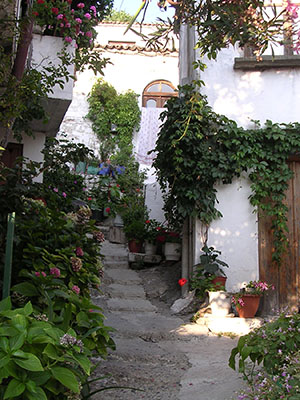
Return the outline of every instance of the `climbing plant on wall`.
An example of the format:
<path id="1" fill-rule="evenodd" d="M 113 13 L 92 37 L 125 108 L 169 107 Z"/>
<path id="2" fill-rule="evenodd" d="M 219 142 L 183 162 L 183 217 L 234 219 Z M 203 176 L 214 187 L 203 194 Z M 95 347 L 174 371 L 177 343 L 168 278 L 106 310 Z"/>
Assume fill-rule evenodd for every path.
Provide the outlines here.
<path id="1" fill-rule="evenodd" d="M 141 113 L 139 108 L 137 99 L 138 95 L 130 90 L 123 94 L 118 94 L 114 87 L 100 78 L 93 87 L 88 99 L 89 105 L 89 110 L 88 117 L 93 123 L 92 127 L 99 139 L 101 156 L 102 160 L 104 160 L 119 153 L 126 154 L 129 158 L 132 153 L 132 142 L 134 130 L 139 128 Z"/>
<path id="2" fill-rule="evenodd" d="M 205 96 L 201 95 L 195 85 L 180 87 L 181 95 L 177 98 L 172 98 L 167 102 L 166 109 L 161 116 L 163 122 L 155 148 L 157 155 L 154 162 L 160 184 L 164 192 L 165 204 L 164 208 L 168 220 L 174 223 L 182 223 L 189 216 L 199 218 L 203 224 L 208 225 L 214 220 L 222 216 L 217 207 L 217 193 L 216 184 L 230 184 L 235 177 L 239 177 L 243 173 L 247 173 L 251 182 L 252 193 L 249 199 L 255 209 L 272 218 L 272 227 L 274 243 L 273 261 L 280 265 L 282 254 L 287 248 L 287 208 L 284 202 L 288 182 L 292 175 L 287 163 L 288 156 L 298 152 L 300 148 L 300 124 L 275 124 L 268 120 L 262 128 L 255 120 L 253 129 L 246 130 L 240 127 L 233 121 L 222 115 L 216 114 L 208 104 Z"/>

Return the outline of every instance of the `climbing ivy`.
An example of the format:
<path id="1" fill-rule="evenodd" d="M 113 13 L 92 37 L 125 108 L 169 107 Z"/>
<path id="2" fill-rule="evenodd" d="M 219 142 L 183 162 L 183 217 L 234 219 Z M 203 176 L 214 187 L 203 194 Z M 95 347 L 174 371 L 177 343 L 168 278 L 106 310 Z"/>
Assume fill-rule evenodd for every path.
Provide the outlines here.
<path id="1" fill-rule="evenodd" d="M 207 226 L 214 220 L 222 216 L 217 207 L 218 202 L 216 184 L 230 184 L 234 178 L 246 172 L 250 178 L 252 193 L 249 198 L 255 210 L 267 216 L 271 217 L 274 246 L 273 261 L 280 265 L 282 256 L 288 245 L 287 236 L 287 207 L 284 203 L 285 195 L 292 172 L 288 167 L 287 160 L 290 155 L 298 152 L 300 148 L 300 124 L 275 124 L 268 120 L 262 128 L 257 121 L 254 121 L 254 128 L 247 130 L 240 127 L 233 121 L 222 115 L 216 114 L 208 104 L 206 97 L 200 94 L 195 85 L 187 85 L 180 88 L 180 96 L 169 100 L 166 105 L 166 110 L 161 115 L 162 125 L 155 148 L 157 155 L 154 161 L 154 166 L 157 172 L 159 182 L 164 192 L 166 218 L 172 223 L 182 224 L 188 216 L 196 217 Z"/>
<path id="2" fill-rule="evenodd" d="M 93 87 L 88 99 L 89 105 L 89 112 L 87 116 L 93 123 L 92 128 L 97 135 L 100 141 L 101 160 L 105 160 L 118 153 L 126 154 L 129 158 L 132 153 L 132 142 L 134 130 L 139 128 L 141 113 L 139 108 L 137 99 L 138 95 L 130 90 L 123 94 L 118 94 L 115 88 L 101 79 L 99 79 Z"/>

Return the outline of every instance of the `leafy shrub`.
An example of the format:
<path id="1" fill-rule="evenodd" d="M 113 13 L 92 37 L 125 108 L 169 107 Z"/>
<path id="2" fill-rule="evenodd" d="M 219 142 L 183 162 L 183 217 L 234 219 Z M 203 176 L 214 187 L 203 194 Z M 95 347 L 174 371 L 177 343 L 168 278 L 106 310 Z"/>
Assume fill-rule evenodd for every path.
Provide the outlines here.
<path id="1" fill-rule="evenodd" d="M 245 377 L 249 382 L 252 378 L 253 372 L 255 367 L 262 364 L 267 373 L 273 375 L 277 375 L 287 360 L 298 350 L 300 343 L 300 315 L 295 313 L 287 316 L 282 314 L 274 321 L 265 324 L 258 329 L 240 338 L 237 346 L 232 350 L 229 362 L 230 367 L 235 369 L 235 359 L 238 358 L 239 372 L 243 373 Z M 248 363 L 252 366 L 249 372 L 247 368 Z"/>
<path id="2" fill-rule="evenodd" d="M 67 399 L 70 394 L 79 394 L 81 389 L 80 381 L 85 381 L 90 372 L 91 364 L 88 357 L 90 353 L 71 328 L 66 333 L 56 327 L 48 321 L 45 315 L 34 315 L 31 303 L 27 303 L 23 308 L 12 310 L 10 299 L 8 298 L 0 303 L 0 395 L 2 399 L 22 399 L 31 400 L 38 399 L 42 400 Z"/>

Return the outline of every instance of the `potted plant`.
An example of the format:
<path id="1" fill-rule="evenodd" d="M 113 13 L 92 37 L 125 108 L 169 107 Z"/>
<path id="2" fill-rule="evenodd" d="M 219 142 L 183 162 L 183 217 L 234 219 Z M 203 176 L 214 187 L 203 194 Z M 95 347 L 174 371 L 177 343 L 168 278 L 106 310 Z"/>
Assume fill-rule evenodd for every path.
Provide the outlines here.
<path id="1" fill-rule="evenodd" d="M 240 292 L 236 293 L 232 296 L 232 303 L 235 307 L 238 314 L 240 318 L 252 318 L 255 316 L 259 306 L 261 296 L 266 292 L 270 290 L 274 290 L 275 289 L 274 285 L 273 285 L 261 280 L 257 281 L 250 281 L 245 287 L 240 290 Z"/>
<path id="2" fill-rule="evenodd" d="M 227 278 L 225 273 L 222 267 L 229 267 L 227 263 L 219 259 L 220 251 L 216 250 L 212 247 L 209 247 L 205 244 L 202 249 L 202 253 L 200 256 L 200 263 L 194 265 L 193 270 L 193 280 L 196 281 L 194 285 L 197 285 L 197 281 L 205 279 L 205 282 L 198 282 L 199 286 L 203 287 L 203 283 L 208 285 L 207 289 L 221 290 L 225 290 L 225 287 Z"/>
<path id="3" fill-rule="evenodd" d="M 151 255 L 156 254 L 157 244 L 157 238 L 160 233 L 162 229 L 161 225 L 157 220 L 153 219 L 147 219 L 145 222 L 145 253 Z"/>
<path id="4" fill-rule="evenodd" d="M 181 237 L 179 233 L 174 231 L 166 231 L 164 234 L 165 237 L 164 250 L 165 259 L 168 261 L 176 261 L 180 260 L 181 254 Z"/>
<path id="5" fill-rule="evenodd" d="M 144 241 L 146 232 L 145 227 L 145 221 L 148 217 L 147 213 L 147 209 L 144 203 L 144 197 L 139 191 L 135 194 L 126 196 L 122 199 L 123 203 L 119 208 L 119 212 L 122 218 L 124 226 L 123 229 L 127 239 L 128 239 L 129 249 L 132 252 L 140 252 Z M 135 245 L 138 244 L 138 247 Z"/>
<path id="6" fill-rule="evenodd" d="M 130 223 L 128 223 L 124 224 L 124 228 L 123 229 L 126 237 L 128 241 L 128 245 L 130 252 L 136 253 L 140 253 L 142 248 L 143 243 L 145 236 L 145 228 L 144 221 L 142 220 L 134 220 Z"/>

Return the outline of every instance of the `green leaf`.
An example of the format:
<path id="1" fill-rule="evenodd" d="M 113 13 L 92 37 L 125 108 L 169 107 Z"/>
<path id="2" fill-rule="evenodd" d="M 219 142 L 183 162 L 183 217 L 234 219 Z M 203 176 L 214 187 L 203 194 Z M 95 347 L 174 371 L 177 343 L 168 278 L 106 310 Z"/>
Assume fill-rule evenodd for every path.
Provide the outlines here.
<path id="1" fill-rule="evenodd" d="M 44 370 L 40 361 L 36 356 L 30 353 L 26 353 L 27 357 L 27 359 L 23 359 L 13 358 L 13 360 L 16 364 L 25 369 L 31 371 L 42 371 Z"/>
<path id="2" fill-rule="evenodd" d="M 9 340 L 5 337 L 0 337 L 0 349 L 4 351 L 6 353 L 8 353 L 10 350 L 9 344 Z"/>
<path id="3" fill-rule="evenodd" d="M 16 379 L 12 379 L 9 383 L 5 392 L 4 396 L 4 400 L 6 399 L 15 398 L 19 396 L 24 392 L 25 388 L 25 384 Z"/>
<path id="4" fill-rule="evenodd" d="M 7 298 L 1 301 L 0 304 L 0 312 L 5 311 L 11 310 L 11 306 L 12 308 L 10 297 L 7 297 Z"/>
<path id="5" fill-rule="evenodd" d="M 76 393 L 79 393 L 80 391 L 78 382 L 73 372 L 66 368 L 60 367 L 52 367 L 51 370 L 52 375 L 61 383 L 69 389 Z"/>
<path id="6" fill-rule="evenodd" d="M 9 341 L 9 344 L 12 352 L 13 351 L 20 349 L 23 345 L 25 341 L 26 337 L 26 332 L 22 333 L 17 336 L 12 337 Z"/>
<path id="7" fill-rule="evenodd" d="M 56 348 L 54 345 L 50 344 L 48 344 L 45 348 L 43 352 L 43 354 L 47 355 L 48 357 L 52 359 L 56 359 L 58 360 L 60 358 Z"/>
<path id="8" fill-rule="evenodd" d="M 47 398 L 46 394 L 42 388 L 41 387 L 37 387 L 35 391 L 36 392 L 30 393 L 32 392 L 26 392 L 27 399 L 30 400 L 47 400 Z"/>
<path id="9" fill-rule="evenodd" d="M 8 364 L 10 360 L 10 356 L 9 355 L 5 355 L 5 356 L 0 358 L 0 369 L 1 369 Z"/>
<path id="10" fill-rule="evenodd" d="M 33 284 L 29 282 L 23 282 L 13 286 L 11 290 L 21 294 L 28 297 L 38 296 L 40 294 L 36 286 Z"/>
<path id="11" fill-rule="evenodd" d="M 235 369 L 235 358 L 236 356 L 239 352 L 237 347 L 233 349 L 232 349 L 230 358 L 229 359 L 229 365 L 234 371 Z"/>
<path id="12" fill-rule="evenodd" d="M 85 356 L 81 354 L 76 354 L 72 356 L 78 363 L 88 376 L 89 374 L 90 376 L 91 363 L 88 357 Z"/>

